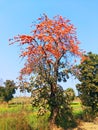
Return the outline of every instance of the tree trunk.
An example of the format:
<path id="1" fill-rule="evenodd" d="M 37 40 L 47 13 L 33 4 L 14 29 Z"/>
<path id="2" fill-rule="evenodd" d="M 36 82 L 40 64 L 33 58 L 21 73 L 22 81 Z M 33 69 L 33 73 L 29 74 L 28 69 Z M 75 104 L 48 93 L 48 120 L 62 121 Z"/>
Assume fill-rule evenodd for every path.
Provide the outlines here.
<path id="1" fill-rule="evenodd" d="M 50 127 L 51 129 L 49 130 L 57 130 L 54 128 L 57 128 L 56 124 L 56 120 L 58 112 L 59 112 L 59 108 L 57 102 L 57 98 L 56 100 L 57 96 L 56 98 L 57 94 L 57 90 L 58 92 L 57 88 L 57 84 L 58 70 L 58 61 L 56 61 L 56 64 L 54 66 L 54 77 L 52 82 L 51 83 L 51 89 L 50 102 L 51 111 L 50 120 Z"/>
<path id="2" fill-rule="evenodd" d="M 57 87 L 56 84 L 52 84 L 51 86 L 51 90 L 50 101 L 51 112 L 50 119 L 50 126 L 51 130 L 55 130 L 54 129 L 56 126 L 56 119 L 58 112 L 58 106 L 56 100 Z"/>
<path id="3" fill-rule="evenodd" d="M 53 108 L 51 111 L 51 119 L 50 119 L 52 124 L 55 124 L 56 119 L 58 112 L 58 108 Z"/>
<path id="4" fill-rule="evenodd" d="M 57 129 L 56 120 L 57 115 L 58 111 L 58 108 L 53 108 L 51 111 L 50 119 L 50 123 L 49 126 L 50 130 L 54 130 Z"/>
<path id="5" fill-rule="evenodd" d="M 56 121 L 57 116 L 59 108 L 58 110 L 58 107 L 56 108 L 57 107 L 53 108 L 51 112 L 52 112 L 51 115 L 51 116 L 49 124 L 49 130 L 65 130 L 62 128 L 57 126 Z"/>

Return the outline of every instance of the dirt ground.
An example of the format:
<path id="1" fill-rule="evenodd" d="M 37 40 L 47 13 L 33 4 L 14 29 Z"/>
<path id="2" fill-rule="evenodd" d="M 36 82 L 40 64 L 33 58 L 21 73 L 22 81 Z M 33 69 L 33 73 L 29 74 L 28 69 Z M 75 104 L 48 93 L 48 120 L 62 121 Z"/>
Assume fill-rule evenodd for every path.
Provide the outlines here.
<path id="1" fill-rule="evenodd" d="M 92 122 L 80 122 L 79 126 L 76 128 L 72 130 L 98 130 L 98 118 L 97 118 Z"/>
<path id="2" fill-rule="evenodd" d="M 64 129 L 60 128 L 54 127 L 55 128 L 51 130 L 98 130 L 98 116 L 93 122 L 89 122 L 79 121 L 79 125 L 75 128 Z"/>

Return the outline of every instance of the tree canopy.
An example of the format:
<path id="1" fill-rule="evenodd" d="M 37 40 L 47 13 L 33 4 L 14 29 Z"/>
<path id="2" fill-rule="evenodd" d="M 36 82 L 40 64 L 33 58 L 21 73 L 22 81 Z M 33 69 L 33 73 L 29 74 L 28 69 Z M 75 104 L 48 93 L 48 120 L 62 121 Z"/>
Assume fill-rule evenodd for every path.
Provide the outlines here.
<path id="1" fill-rule="evenodd" d="M 83 105 L 90 107 L 91 107 L 92 111 L 92 112 L 96 113 L 94 112 L 98 112 L 98 55 L 96 54 L 94 54 L 90 52 L 85 56 L 87 57 L 85 61 L 81 63 L 78 67 L 80 71 L 78 78 L 81 83 L 79 84 L 77 84 L 77 88 L 79 92 L 79 95 L 82 101 Z"/>
<path id="2" fill-rule="evenodd" d="M 67 88 L 64 92 L 64 93 L 69 100 L 69 102 L 72 102 L 75 98 L 75 93 L 73 89 L 71 88 Z"/>
<path id="3" fill-rule="evenodd" d="M 5 86 L 1 86 L 0 89 L 0 98 L 2 98 L 2 100 L 7 101 L 7 102 L 13 98 L 13 94 L 15 94 L 15 90 L 16 88 L 15 84 L 13 80 L 12 81 L 10 80 L 6 80 L 4 83 Z"/>

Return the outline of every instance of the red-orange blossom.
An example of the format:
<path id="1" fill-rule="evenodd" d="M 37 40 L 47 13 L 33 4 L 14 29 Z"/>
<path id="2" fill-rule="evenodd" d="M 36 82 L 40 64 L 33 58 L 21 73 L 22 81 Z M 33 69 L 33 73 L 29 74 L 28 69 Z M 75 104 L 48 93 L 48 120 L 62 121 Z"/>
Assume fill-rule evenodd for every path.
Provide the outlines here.
<path id="1" fill-rule="evenodd" d="M 20 77 L 26 74 L 29 74 L 36 70 L 36 66 L 41 63 L 43 58 L 45 58 L 46 61 L 45 64 L 55 64 L 55 62 L 59 60 L 63 57 L 66 59 L 67 58 L 66 55 L 67 52 L 71 53 L 73 55 L 77 56 L 82 57 L 83 53 L 80 51 L 79 46 L 78 47 L 79 42 L 76 35 L 76 30 L 74 26 L 74 25 L 71 24 L 69 20 L 66 19 L 61 16 L 56 16 L 52 19 L 50 19 L 45 15 L 44 15 L 40 18 L 37 19 L 38 23 L 33 26 L 34 28 L 31 33 L 33 35 L 19 35 L 14 37 L 14 42 L 19 42 L 21 46 L 26 45 L 25 47 L 26 48 L 22 50 L 21 57 L 26 57 L 27 59 L 23 69 L 21 71 L 21 75 Z"/>

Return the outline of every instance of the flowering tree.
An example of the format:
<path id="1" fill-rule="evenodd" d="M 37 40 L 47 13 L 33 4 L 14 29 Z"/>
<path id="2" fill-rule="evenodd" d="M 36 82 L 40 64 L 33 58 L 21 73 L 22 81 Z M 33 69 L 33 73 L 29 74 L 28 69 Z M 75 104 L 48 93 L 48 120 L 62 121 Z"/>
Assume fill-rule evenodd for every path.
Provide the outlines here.
<path id="1" fill-rule="evenodd" d="M 42 17 L 38 18 L 36 23 L 34 23 L 32 32 L 30 33 L 33 35 L 19 35 L 15 37 L 13 43 L 15 42 L 19 42 L 22 47 L 23 45 L 23 48 L 20 56 L 26 58 L 26 63 L 25 61 L 24 67 L 20 72 L 20 80 L 26 75 L 34 74 L 36 78 L 32 79 L 33 84 L 35 81 L 37 87 L 44 88 L 48 92 L 48 87 L 49 89 L 49 93 L 47 93 L 48 97 L 45 98 L 49 98 L 48 102 L 50 107 L 51 115 L 51 123 L 55 123 L 56 118 L 59 111 L 59 106 L 57 102 L 58 85 L 57 84 L 58 81 L 66 81 L 68 74 L 68 69 L 73 66 L 72 65 L 75 57 L 82 57 L 82 53 L 80 49 L 79 48 L 79 42 L 77 38 L 75 29 L 74 25 L 71 24 L 70 21 L 65 18 L 61 16 L 56 16 L 52 19 L 49 19 L 47 15 L 44 14 Z M 62 101 L 60 104 L 62 105 Z"/>

